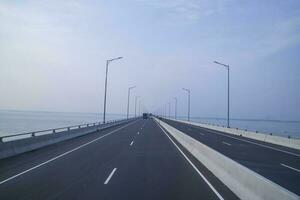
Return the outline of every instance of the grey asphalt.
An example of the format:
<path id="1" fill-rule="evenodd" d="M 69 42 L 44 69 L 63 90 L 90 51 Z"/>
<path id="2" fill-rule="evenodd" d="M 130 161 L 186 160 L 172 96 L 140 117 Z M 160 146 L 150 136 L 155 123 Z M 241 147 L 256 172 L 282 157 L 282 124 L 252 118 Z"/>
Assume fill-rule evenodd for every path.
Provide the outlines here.
<path id="1" fill-rule="evenodd" d="M 300 151 L 298 150 L 251 139 L 246 138 L 208 129 L 171 120 L 163 119 L 166 123 L 183 132 L 204 144 L 208 146 L 243 165 L 259 174 L 283 187 L 300 196 Z"/>
<path id="2" fill-rule="evenodd" d="M 150 119 L 139 119 L 130 123 L 59 143 L 13 157 L 0 160 L 0 199 L 8 200 L 13 199 L 107 199 L 220 199 L 209 186 L 156 123 Z M 195 165 L 203 174 L 224 199 L 238 199 L 235 195 L 205 168 L 202 164 L 197 162 L 189 153 L 182 149 Z"/>

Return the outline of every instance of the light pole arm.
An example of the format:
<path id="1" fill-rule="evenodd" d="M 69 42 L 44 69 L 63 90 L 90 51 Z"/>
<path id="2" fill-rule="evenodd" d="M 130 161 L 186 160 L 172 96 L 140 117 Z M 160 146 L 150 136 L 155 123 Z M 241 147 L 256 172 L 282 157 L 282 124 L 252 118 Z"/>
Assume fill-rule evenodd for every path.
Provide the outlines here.
<path id="1" fill-rule="evenodd" d="M 118 58 L 114 58 L 107 61 L 110 62 L 120 59 L 124 58 L 122 57 L 116 57 Z"/>
<path id="2" fill-rule="evenodd" d="M 225 67 L 229 70 L 229 65 L 224 64 L 216 61 L 213 62 L 216 64 L 221 65 Z"/>

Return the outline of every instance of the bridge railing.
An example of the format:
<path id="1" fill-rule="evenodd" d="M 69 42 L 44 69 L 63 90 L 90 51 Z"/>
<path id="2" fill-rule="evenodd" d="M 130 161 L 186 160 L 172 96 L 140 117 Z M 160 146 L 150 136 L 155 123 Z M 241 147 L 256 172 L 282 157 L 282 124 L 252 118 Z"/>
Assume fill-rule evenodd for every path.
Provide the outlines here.
<path id="1" fill-rule="evenodd" d="M 9 135 L 3 136 L 0 137 L 0 142 L 7 142 L 26 138 L 35 137 L 48 134 L 53 134 L 65 131 L 69 131 L 77 129 L 92 127 L 97 126 L 114 123 L 117 122 L 125 121 L 127 119 L 122 119 L 120 120 L 112 120 L 108 121 L 105 123 L 100 122 L 88 123 L 76 125 L 69 126 L 56 128 L 50 129 L 41 130 L 28 132 L 16 134 Z"/>

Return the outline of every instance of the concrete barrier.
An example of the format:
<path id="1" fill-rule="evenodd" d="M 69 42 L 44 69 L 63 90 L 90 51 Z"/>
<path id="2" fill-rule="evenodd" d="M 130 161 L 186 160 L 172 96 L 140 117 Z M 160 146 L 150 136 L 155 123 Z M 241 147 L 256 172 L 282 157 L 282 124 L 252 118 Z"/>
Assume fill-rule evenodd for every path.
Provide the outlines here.
<path id="1" fill-rule="evenodd" d="M 132 118 L 131 120 L 127 120 L 118 122 L 115 122 L 88 127 L 81 128 L 77 129 L 50 134 L 33 137 L 16 140 L 7 142 L 1 142 L 0 145 L 0 159 L 1 159 L 17 155 L 26 152 L 34 150 L 53 144 L 63 141 L 81 136 L 97 131 L 102 130 L 132 121 Z"/>
<path id="2" fill-rule="evenodd" d="M 300 199 L 297 195 L 276 184 L 256 173 L 243 166 L 231 159 L 223 155 L 207 146 L 203 144 L 191 137 L 158 119 L 154 119 L 170 134 L 185 148 L 198 160 L 207 167 L 210 171 L 239 197 L 239 198 L 247 200 L 292 200 Z"/>
<path id="3" fill-rule="evenodd" d="M 176 121 L 201 127 L 217 131 L 224 132 L 229 134 L 236 135 L 261 141 L 279 145 L 291 148 L 300 150 L 300 139 L 291 138 L 276 136 L 270 134 L 264 133 L 258 133 L 251 131 L 247 131 L 240 129 L 223 127 L 194 122 L 190 122 L 181 120 L 168 119 L 171 120 Z"/>

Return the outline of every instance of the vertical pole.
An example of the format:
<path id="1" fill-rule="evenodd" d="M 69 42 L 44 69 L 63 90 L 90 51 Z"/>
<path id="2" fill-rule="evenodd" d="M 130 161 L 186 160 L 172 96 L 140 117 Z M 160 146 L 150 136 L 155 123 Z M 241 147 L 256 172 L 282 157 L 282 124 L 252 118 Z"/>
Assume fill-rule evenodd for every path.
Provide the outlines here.
<path id="1" fill-rule="evenodd" d="M 165 115 L 166 119 L 168 115 L 167 112 L 167 104 L 165 104 Z"/>
<path id="2" fill-rule="evenodd" d="M 190 91 L 188 91 L 188 121 L 190 121 Z"/>
<path id="3" fill-rule="evenodd" d="M 175 96 L 174 100 L 175 98 L 175 119 L 177 119 L 177 98 Z"/>
<path id="4" fill-rule="evenodd" d="M 105 89 L 104 100 L 104 104 L 103 119 L 103 123 L 105 123 L 106 111 L 106 101 L 107 87 L 107 82 L 108 68 L 109 61 L 107 59 L 106 64 L 106 70 L 105 85 Z"/>
<path id="5" fill-rule="evenodd" d="M 136 112 L 137 102 L 138 96 L 136 96 L 135 99 L 135 118 L 136 116 Z"/>
<path id="6" fill-rule="evenodd" d="M 169 120 L 171 117 L 171 103 L 169 101 L 168 105 L 169 103 Z"/>
<path id="7" fill-rule="evenodd" d="M 128 90 L 128 96 L 127 109 L 127 120 L 129 117 L 129 108 L 130 94 L 130 87 Z"/>
<path id="8" fill-rule="evenodd" d="M 141 100 L 139 100 L 139 116 L 141 116 L 140 110 L 141 106 Z"/>
<path id="9" fill-rule="evenodd" d="M 227 128 L 231 127 L 230 126 L 229 121 L 230 115 L 229 111 L 230 113 L 230 71 L 229 73 L 230 70 L 228 65 L 228 102 L 227 117 Z"/>

